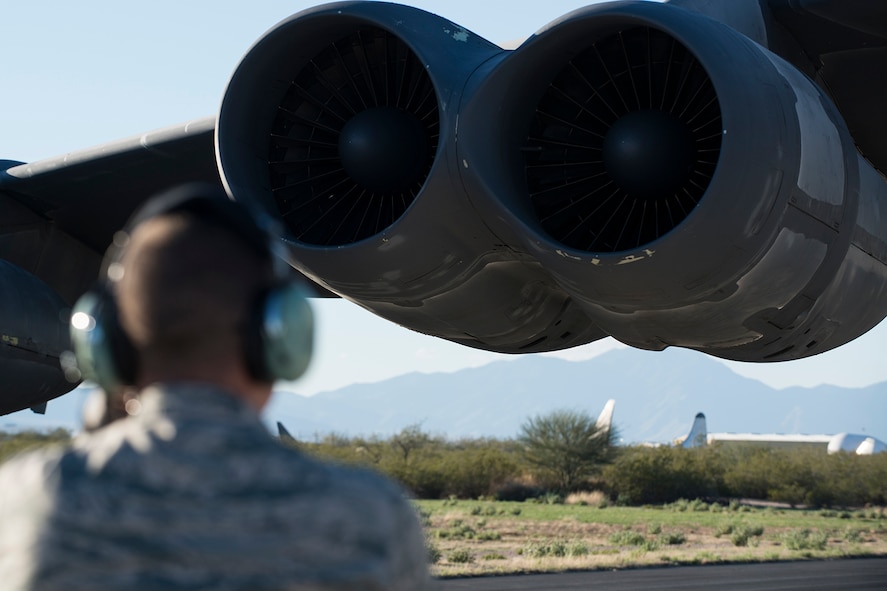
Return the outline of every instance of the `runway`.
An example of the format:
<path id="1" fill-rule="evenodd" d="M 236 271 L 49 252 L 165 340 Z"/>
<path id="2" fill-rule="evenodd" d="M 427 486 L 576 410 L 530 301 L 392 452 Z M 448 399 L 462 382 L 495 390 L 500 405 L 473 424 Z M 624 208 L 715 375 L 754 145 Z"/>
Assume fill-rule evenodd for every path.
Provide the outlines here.
<path id="1" fill-rule="evenodd" d="M 887 591 L 887 558 L 861 558 L 838 560 L 696 566 L 686 566 L 625 570 L 455 579 L 443 580 L 441 587 L 442 591 L 548 591 L 578 589 L 604 589 L 608 591 L 653 590 L 703 590 L 716 589 L 720 591 L 846 591 Z"/>

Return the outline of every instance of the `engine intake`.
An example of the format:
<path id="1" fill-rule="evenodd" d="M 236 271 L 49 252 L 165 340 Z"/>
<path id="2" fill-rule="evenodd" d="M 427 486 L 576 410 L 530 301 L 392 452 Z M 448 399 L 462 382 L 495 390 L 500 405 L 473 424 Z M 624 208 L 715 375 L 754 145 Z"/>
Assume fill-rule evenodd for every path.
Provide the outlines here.
<path id="1" fill-rule="evenodd" d="M 299 72 L 284 95 L 271 128 L 269 154 L 271 190 L 279 212 L 296 240 L 313 245 L 338 246 L 353 243 L 377 234 L 397 221 L 413 203 L 429 173 L 439 138 L 438 100 L 431 80 L 418 57 L 396 36 L 378 27 L 363 27 L 322 49 Z"/>
<path id="2" fill-rule="evenodd" d="M 525 147 L 527 187 L 536 217 L 549 236 L 568 247 L 589 252 L 616 252 L 640 248 L 668 234 L 688 216 L 705 194 L 715 170 L 720 149 L 721 131 L 720 107 L 710 78 L 689 50 L 666 33 L 649 27 L 633 27 L 610 35 L 592 44 L 562 67 L 539 102 Z"/>

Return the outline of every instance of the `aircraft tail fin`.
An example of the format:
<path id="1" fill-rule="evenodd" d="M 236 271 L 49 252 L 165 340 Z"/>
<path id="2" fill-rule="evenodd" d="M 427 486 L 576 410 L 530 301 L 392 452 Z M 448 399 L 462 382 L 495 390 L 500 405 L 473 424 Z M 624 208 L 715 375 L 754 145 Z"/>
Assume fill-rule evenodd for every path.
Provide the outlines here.
<path id="1" fill-rule="evenodd" d="M 277 426 L 279 438 L 281 441 L 292 442 L 296 441 L 296 440 L 281 422 L 277 421 Z"/>
<path id="2" fill-rule="evenodd" d="M 681 444 L 682 447 L 689 448 L 703 447 L 707 445 L 707 432 L 706 419 L 704 413 L 696 413 L 693 424 L 689 433 Z"/>
<path id="3" fill-rule="evenodd" d="M 598 417 L 596 422 L 596 426 L 603 431 L 609 433 L 611 429 L 615 403 L 615 399 L 609 399 Z"/>

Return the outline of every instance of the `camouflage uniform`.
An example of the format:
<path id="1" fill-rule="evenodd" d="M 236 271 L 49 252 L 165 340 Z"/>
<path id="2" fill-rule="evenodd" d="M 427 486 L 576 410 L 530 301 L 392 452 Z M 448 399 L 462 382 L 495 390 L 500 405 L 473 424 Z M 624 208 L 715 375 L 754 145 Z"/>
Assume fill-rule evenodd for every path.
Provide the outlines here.
<path id="1" fill-rule="evenodd" d="M 0 469 L 0 585 L 4 590 L 163 589 L 263 590 L 267 589 L 420 590 L 430 587 L 422 533 L 412 508 L 395 485 L 369 472 L 320 463 L 274 441 L 253 410 L 212 386 L 191 383 L 149 388 L 142 393 L 140 413 L 75 440 L 71 450 L 41 450 L 11 461 Z"/>

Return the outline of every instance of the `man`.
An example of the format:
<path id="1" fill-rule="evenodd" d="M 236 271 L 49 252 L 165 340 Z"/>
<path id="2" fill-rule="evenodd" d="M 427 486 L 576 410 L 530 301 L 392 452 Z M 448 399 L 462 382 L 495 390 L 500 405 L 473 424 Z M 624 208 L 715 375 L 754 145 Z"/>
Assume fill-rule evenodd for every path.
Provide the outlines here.
<path id="1" fill-rule="evenodd" d="M 126 416 L 77 439 L 69 450 L 41 450 L 13 460 L 0 468 L 0 585 L 4 590 L 159 589 L 389 589 L 416 590 L 429 586 L 423 537 L 414 512 L 399 488 L 373 473 L 324 464 L 278 444 L 267 432 L 257 416 L 271 396 L 273 379 L 300 365 L 299 351 L 280 352 L 273 324 L 293 324 L 292 318 L 263 319 L 293 305 L 268 240 L 245 209 L 205 187 L 187 187 L 162 197 L 138 214 L 123 251 L 109 256 L 107 283 L 100 295 L 123 336 L 110 351 L 77 351 L 82 363 L 95 364 L 96 379 L 111 389 L 138 389 L 121 407 Z M 89 332 L 87 341 L 114 333 L 106 312 L 91 312 L 80 328 Z M 105 352 L 113 359 L 110 373 L 101 368 Z"/>

